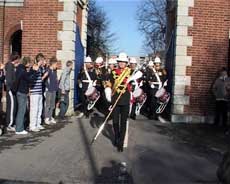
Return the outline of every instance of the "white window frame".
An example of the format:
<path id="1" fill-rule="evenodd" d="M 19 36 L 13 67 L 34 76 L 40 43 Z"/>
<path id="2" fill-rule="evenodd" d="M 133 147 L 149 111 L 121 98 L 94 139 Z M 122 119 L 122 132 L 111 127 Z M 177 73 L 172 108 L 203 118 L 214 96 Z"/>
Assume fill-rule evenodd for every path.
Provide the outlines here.
<path id="1" fill-rule="evenodd" d="M 4 6 L 4 2 L 5 2 L 5 6 L 10 7 L 10 6 L 15 7 L 15 6 L 18 7 L 19 6 L 20 7 L 24 5 L 24 0 L 0 0 L 0 6 Z"/>

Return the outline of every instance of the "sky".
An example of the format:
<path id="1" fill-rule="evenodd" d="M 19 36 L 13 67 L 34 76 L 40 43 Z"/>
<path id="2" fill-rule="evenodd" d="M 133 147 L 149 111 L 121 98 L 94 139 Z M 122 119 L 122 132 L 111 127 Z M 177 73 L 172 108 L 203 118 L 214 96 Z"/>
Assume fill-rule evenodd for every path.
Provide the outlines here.
<path id="1" fill-rule="evenodd" d="M 140 32 L 138 30 L 138 24 L 136 18 L 136 14 L 137 8 L 141 1 L 142 0 L 96 0 L 97 4 L 105 11 L 110 21 L 110 31 L 116 35 L 116 40 L 113 47 L 117 48 L 118 53 L 119 52 L 125 52 L 130 56 L 141 56 L 145 55 L 145 53 L 143 49 L 143 44 L 144 38 Z"/>

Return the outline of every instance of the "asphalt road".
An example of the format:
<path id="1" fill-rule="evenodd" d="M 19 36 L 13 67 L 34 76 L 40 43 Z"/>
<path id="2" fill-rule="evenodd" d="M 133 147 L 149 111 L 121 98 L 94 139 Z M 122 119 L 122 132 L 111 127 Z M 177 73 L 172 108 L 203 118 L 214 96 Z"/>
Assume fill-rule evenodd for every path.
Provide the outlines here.
<path id="1" fill-rule="evenodd" d="M 8 184 L 43 183 L 78 184 L 134 184 L 186 184 L 217 183 L 216 172 L 217 166 L 221 159 L 221 153 L 225 147 L 216 147 L 212 145 L 207 147 L 206 143 L 200 144 L 205 138 L 199 137 L 192 137 L 191 132 L 188 134 L 181 135 L 184 129 L 175 129 L 174 125 L 168 124 L 162 124 L 152 120 L 147 120 L 144 116 L 139 116 L 136 121 L 130 120 L 128 149 L 127 147 L 123 153 L 119 153 L 112 145 L 113 135 L 111 122 L 108 123 L 103 133 L 93 145 L 90 145 L 91 140 L 104 118 L 97 116 L 93 116 L 89 119 L 78 119 L 73 116 L 69 122 L 61 122 L 51 126 L 46 126 L 46 130 L 24 136 L 20 135 L 8 134 L 0 137 L 0 183 Z M 121 162 L 127 163 L 126 172 L 122 172 L 121 166 Z M 190 132 L 187 128 L 185 132 Z M 222 142 L 223 146 L 226 143 Z"/>

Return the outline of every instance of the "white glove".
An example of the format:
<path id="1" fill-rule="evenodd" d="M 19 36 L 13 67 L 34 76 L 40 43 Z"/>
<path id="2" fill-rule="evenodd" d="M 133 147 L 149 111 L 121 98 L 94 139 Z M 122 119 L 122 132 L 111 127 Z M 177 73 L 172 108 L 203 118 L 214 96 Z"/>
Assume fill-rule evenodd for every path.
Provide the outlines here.
<path id="1" fill-rule="evenodd" d="M 105 90 L 105 95 L 108 102 L 111 102 L 112 90 L 110 87 L 106 87 Z"/>
<path id="2" fill-rule="evenodd" d="M 83 87 L 82 83 L 79 83 L 79 88 L 82 88 Z"/>
<path id="3" fill-rule="evenodd" d="M 154 89 L 155 87 L 155 85 L 153 84 L 151 84 L 151 88 Z"/>

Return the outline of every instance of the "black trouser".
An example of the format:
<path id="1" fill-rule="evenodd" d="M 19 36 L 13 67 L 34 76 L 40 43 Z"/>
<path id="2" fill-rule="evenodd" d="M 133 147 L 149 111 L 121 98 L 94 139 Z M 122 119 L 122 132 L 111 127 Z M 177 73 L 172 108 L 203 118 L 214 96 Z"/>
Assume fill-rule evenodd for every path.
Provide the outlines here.
<path id="1" fill-rule="evenodd" d="M 17 103 L 15 94 L 13 94 L 11 90 L 7 90 L 6 95 L 6 103 L 7 103 L 6 107 L 7 105 L 6 110 L 6 126 L 13 126 L 15 123 L 16 112 L 17 106 L 16 108 Z"/>
<path id="2" fill-rule="evenodd" d="M 123 146 L 125 136 L 126 132 L 127 118 L 128 118 L 129 110 L 129 105 L 117 105 L 114 110 L 113 113 L 113 125 L 115 137 L 115 140 L 118 140 L 118 144 L 121 146 Z"/>
<path id="3" fill-rule="evenodd" d="M 3 96 L 2 88 L 0 88 L 0 112 L 4 111 L 3 110 L 2 98 Z"/>
<path id="4" fill-rule="evenodd" d="M 149 91 L 149 95 L 148 93 L 149 101 L 149 117 L 153 118 L 157 118 L 157 116 L 156 111 L 158 106 L 157 102 L 157 98 L 155 96 L 157 89 L 152 89 L 150 90 Z"/>
<path id="5" fill-rule="evenodd" d="M 228 102 L 223 100 L 217 100 L 216 103 L 216 112 L 215 119 L 215 123 L 217 126 L 220 122 L 221 117 L 222 119 L 222 123 L 223 127 L 227 128 L 228 111 Z"/>
<path id="6" fill-rule="evenodd" d="M 132 105 L 131 114 L 130 112 L 130 117 L 134 119 L 136 118 L 136 104 L 138 103 L 134 102 Z"/>

